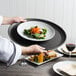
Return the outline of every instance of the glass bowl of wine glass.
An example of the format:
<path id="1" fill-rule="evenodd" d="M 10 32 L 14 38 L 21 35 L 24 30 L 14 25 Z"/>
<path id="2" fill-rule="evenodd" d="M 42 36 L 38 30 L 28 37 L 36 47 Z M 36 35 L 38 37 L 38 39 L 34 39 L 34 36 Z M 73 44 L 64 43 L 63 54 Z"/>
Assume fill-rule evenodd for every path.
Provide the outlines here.
<path id="1" fill-rule="evenodd" d="M 66 43 L 66 47 L 69 53 L 70 58 L 72 54 L 72 52 L 75 48 L 76 47 L 75 43 Z"/>

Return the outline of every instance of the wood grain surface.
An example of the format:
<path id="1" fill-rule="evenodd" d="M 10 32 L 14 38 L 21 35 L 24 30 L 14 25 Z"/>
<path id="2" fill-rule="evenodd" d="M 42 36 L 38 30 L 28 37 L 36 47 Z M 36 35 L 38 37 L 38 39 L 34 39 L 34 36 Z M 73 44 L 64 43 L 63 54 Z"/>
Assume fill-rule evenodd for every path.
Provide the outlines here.
<path id="1" fill-rule="evenodd" d="M 2 63 L 0 61 L 0 76 L 60 76 L 54 72 L 52 68 L 54 64 L 60 61 L 68 60 L 72 60 L 76 61 L 76 58 L 72 57 L 74 58 L 62 57 L 57 59 L 56 59 L 48 62 L 39 66 L 37 66 L 33 64 L 29 63 L 26 61 L 27 64 L 23 66 L 20 66 L 20 63 L 25 60 L 22 60 L 18 61 L 15 65 L 8 67 L 7 67 Z"/>

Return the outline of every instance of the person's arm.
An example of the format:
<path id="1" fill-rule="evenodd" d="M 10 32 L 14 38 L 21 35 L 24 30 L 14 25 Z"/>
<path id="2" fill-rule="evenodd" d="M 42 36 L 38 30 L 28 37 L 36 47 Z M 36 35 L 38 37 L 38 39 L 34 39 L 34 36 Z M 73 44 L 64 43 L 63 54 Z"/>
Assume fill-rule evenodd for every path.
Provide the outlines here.
<path id="1" fill-rule="evenodd" d="M 4 15 L 2 21 L 3 19 L 2 24 L 3 25 L 12 24 L 16 22 L 25 22 L 27 20 L 25 20 L 21 17 L 4 17 Z"/>
<path id="2" fill-rule="evenodd" d="M 16 63 L 17 59 L 18 60 L 22 53 L 21 51 L 21 47 L 18 45 L 12 42 L 5 38 L 1 37 L 0 38 L 0 61 L 1 61 L 5 62 L 8 66 L 13 64 Z"/>
<path id="3" fill-rule="evenodd" d="M 23 55 L 33 54 L 42 52 L 46 52 L 45 51 L 44 49 L 46 49 L 42 47 L 37 45 L 32 45 L 28 47 L 22 47 L 12 42 L 5 38 L 1 37 L 0 38 L 0 61 L 4 62 L 8 65 L 7 66 L 15 64 L 17 61 L 18 59 L 19 61 L 20 56 Z"/>
<path id="4" fill-rule="evenodd" d="M 17 59 L 18 60 L 22 53 L 21 48 L 20 46 L 12 42 L 7 39 L 0 36 L 0 61 L 2 61 L 6 63 L 8 64 L 6 65 L 11 65 L 15 63 L 16 63 Z M 19 22 L 24 21 L 22 22 L 26 21 L 22 18 L 20 17 L 6 17 L 0 16 L 0 25 L 4 25 L 2 24 L 6 25 L 7 24 L 11 24 L 15 22 Z"/>
<path id="5" fill-rule="evenodd" d="M 43 49 L 46 49 L 42 47 L 37 45 L 32 45 L 28 47 L 22 47 L 13 42 L 12 42 L 9 40 L 0 36 L 0 61 L 2 61 L 6 63 L 7 65 L 7 66 L 15 64 L 17 61 L 17 59 L 18 61 L 21 55 L 25 55 L 29 54 L 36 53 L 44 52 L 45 50 Z M 4 21 L 0 23 L 1 24 L 12 24 L 10 23 L 14 20 L 13 24 L 15 22 L 26 21 L 21 18 L 20 20 L 20 17 L 14 17 L 11 19 L 10 19 L 7 17 L 6 16 L 4 20 L 4 17 L 1 16 L 0 19 L 1 22 L 2 20 Z"/>
<path id="6" fill-rule="evenodd" d="M 3 20 L 3 16 L 0 16 L 0 26 L 2 24 Z"/>

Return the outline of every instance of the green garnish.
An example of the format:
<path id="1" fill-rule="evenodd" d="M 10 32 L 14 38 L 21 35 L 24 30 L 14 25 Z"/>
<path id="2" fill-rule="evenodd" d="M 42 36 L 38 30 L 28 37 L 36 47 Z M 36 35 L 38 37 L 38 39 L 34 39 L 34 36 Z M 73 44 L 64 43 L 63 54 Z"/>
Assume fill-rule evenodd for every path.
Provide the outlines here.
<path id="1" fill-rule="evenodd" d="M 29 36 L 27 37 L 31 37 L 37 39 L 45 39 L 47 31 L 47 29 L 42 28 L 42 29 L 37 26 L 33 26 L 35 27 L 31 27 L 30 29 L 24 29 L 23 34 Z"/>

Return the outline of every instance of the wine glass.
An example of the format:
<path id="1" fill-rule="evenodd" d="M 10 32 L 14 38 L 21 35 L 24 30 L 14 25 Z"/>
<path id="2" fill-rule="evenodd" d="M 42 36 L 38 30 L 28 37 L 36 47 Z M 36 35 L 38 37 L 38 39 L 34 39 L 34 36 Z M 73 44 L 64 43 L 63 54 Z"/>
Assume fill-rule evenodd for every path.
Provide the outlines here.
<path id="1" fill-rule="evenodd" d="M 69 52 L 69 56 L 71 57 L 72 52 L 75 48 L 76 47 L 75 43 L 68 43 L 67 42 L 66 47 Z"/>

